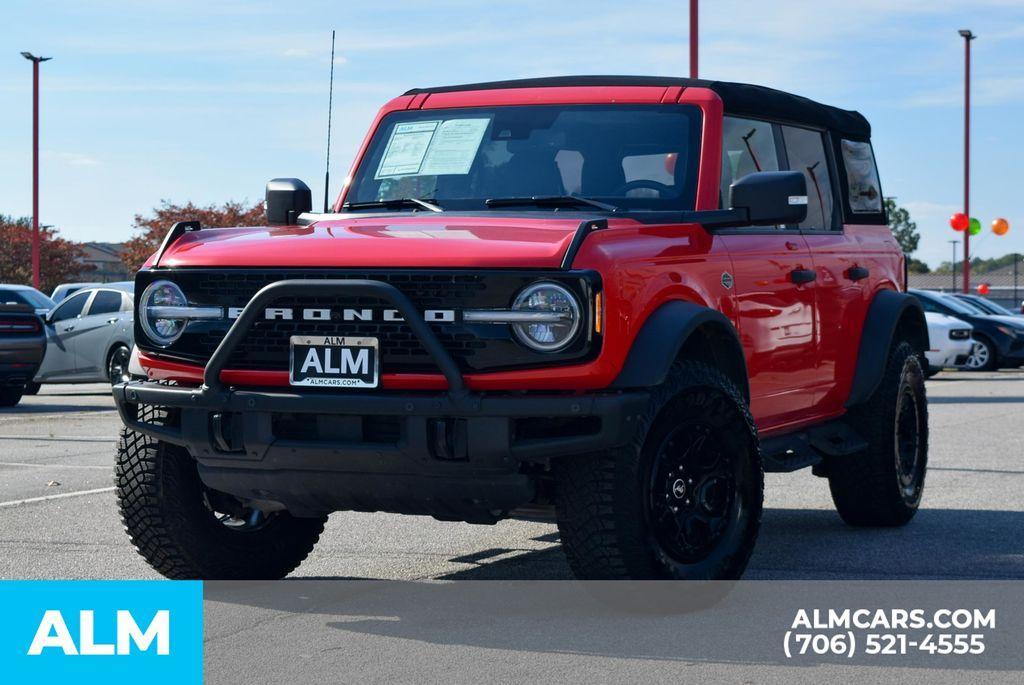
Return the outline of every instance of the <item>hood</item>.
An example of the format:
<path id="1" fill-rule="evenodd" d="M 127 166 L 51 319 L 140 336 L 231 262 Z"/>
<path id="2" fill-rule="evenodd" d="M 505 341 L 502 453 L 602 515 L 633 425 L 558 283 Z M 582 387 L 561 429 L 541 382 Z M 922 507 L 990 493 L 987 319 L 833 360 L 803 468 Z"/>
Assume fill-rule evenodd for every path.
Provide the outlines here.
<path id="1" fill-rule="evenodd" d="M 1024 329 L 1024 317 L 1009 316 L 1003 315 L 992 315 L 985 318 L 987 318 L 992 321 L 1007 325 L 1016 329 Z"/>
<path id="2" fill-rule="evenodd" d="M 435 268 L 497 267 L 558 268 L 583 217 L 559 218 L 516 215 L 476 216 L 404 214 L 400 215 L 353 215 L 331 215 L 309 226 L 285 226 L 250 228 L 209 229 L 186 233 L 167 249 L 160 266 L 272 267 Z"/>
<path id="3" fill-rule="evenodd" d="M 943 329 L 969 329 L 973 328 L 972 324 L 961 319 L 937 312 L 926 312 L 925 316 L 928 327 Z"/>

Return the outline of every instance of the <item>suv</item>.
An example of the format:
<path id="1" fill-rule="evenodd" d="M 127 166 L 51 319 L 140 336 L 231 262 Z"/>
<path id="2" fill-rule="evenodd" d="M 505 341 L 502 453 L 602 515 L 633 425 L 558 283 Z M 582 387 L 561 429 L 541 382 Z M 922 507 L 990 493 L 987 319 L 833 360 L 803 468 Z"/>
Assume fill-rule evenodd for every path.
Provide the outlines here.
<path id="1" fill-rule="evenodd" d="M 136 277 L 136 369 L 148 378 L 114 387 L 124 426 L 117 457 L 117 489 L 124 525 L 140 553 L 156 570 L 172 578 L 278 578 L 290 572 L 311 552 L 333 510 L 385 511 L 483 524 L 511 517 L 554 516 L 571 569 L 580 578 L 737 578 L 753 551 L 762 513 L 763 472 L 810 468 L 826 478 L 841 518 L 855 526 L 899 526 L 911 520 L 921 500 L 929 442 L 922 356 L 929 347 L 925 317 L 917 300 L 906 294 L 905 260 L 886 223 L 867 122 L 861 115 L 758 86 L 670 78 L 586 76 L 413 89 L 382 108 L 330 213 L 312 214 L 310 190 L 294 178 L 267 184 L 267 228 L 214 229 L 179 222 Z"/>

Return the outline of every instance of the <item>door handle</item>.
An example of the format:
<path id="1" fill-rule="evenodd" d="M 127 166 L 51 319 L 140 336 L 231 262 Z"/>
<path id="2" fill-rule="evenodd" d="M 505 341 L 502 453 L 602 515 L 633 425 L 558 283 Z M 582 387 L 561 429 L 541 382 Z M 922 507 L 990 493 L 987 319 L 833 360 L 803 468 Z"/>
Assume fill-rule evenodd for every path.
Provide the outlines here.
<path id="1" fill-rule="evenodd" d="M 63 332 L 69 332 L 74 330 L 75 328 L 75 326 L 71 325 L 63 328 Z"/>
<path id="2" fill-rule="evenodd" d="M 801 249 L 801 246 L 797 243 L 788 240 L 785 244 L 786 248 L 791 251 L 795 251 Z"/>
<path id="3" fill-rule="evenodd" d="M 866 267 L 854 266 L 847 271 L 847 279 L 854 281 L 858 281 L 869 277 L 870 273 Z"/>
<path id="4" fill-rule="evenodd" d="M 114 324 L 118 322 L 118 318 L 115 317 L 115 318 L 108 319 L 107 322 L 109 324 Z"/>
<path id="5" fill-rule="evenodd" d="M 793 269 L 789 275 L 791 281 L 796 284 L 803 284 L 815 281 L 817 277 L 816 271 L 809 269 Z"/>

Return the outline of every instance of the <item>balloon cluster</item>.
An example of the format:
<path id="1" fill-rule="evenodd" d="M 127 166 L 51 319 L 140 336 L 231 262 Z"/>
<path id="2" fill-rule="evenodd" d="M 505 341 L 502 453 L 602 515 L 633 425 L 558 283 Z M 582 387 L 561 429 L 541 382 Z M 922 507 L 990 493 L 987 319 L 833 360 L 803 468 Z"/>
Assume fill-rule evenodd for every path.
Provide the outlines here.
<path id="1" fill-rule="evenodd" d="M 951 228 L 956 231 L 961 232 L 967 231 L 971 236 L 975 236 L 981 233 L 982 229 L 981 223 L 977 218 L 969 217 L 964 213 L 959 212 L 952 215 L 949 221 Z M 1009 222 L 1004 218 L 997 218 L 991 222 L 991 229 L 994 234 L 998 236 L 1005 236 L 1009 231 Z"/>

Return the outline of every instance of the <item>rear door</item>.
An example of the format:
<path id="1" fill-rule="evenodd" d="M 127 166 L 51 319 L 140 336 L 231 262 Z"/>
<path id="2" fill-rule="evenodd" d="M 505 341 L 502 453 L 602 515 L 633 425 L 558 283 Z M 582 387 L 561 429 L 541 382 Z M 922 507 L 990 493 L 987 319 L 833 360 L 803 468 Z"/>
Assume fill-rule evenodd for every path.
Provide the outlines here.
<path id="1" fill-rule="evenodd" d="M 732 259 L 734 273 L 728 275 L 736 292 L 739 332 L 747 358 L 751 389 L 751 409 L 761 429 L 778 427 L 805 419 L 814 399 L 816 374 L 815 355 L 817 342 L 814 267 L 807 243 L 797 227 L 750 227 L 716 232 L 726 246 Z M 722 180 L 723 204 L 728 204 L 728 189 L 732 182 L 750 173 L 781 169 L 779 128 L 768 122 L 734 117 L 724 117 Z"/>
<path id="2" fill-rule="evenodd" d="M 816 310 L 818 318 L 819 343 L 815 352 L 815 414 L 840 412 L 849 393 L 859 346 L 860 335 L 871 291 L 871 270 L 859 242 L 844 228 L 840 203 L 837 196 L 836 171 L 829 135 L 826 131 L 783 124 L 781 128 L 786 168 L 804 173 L 808 191 L 808 209 L 806 219 L 798 226 L 808 245 L 816 274 Z"/>
<path id="3" fill-rule="evenodd" d="M 117 290 L 100 289 L 96 291 L 76 326 L 77 338 L 73 350 L 76 375 L 103 378 L 107 352 L 110 342 L 120 323 L 124 306 L 124 293 Z"/>

